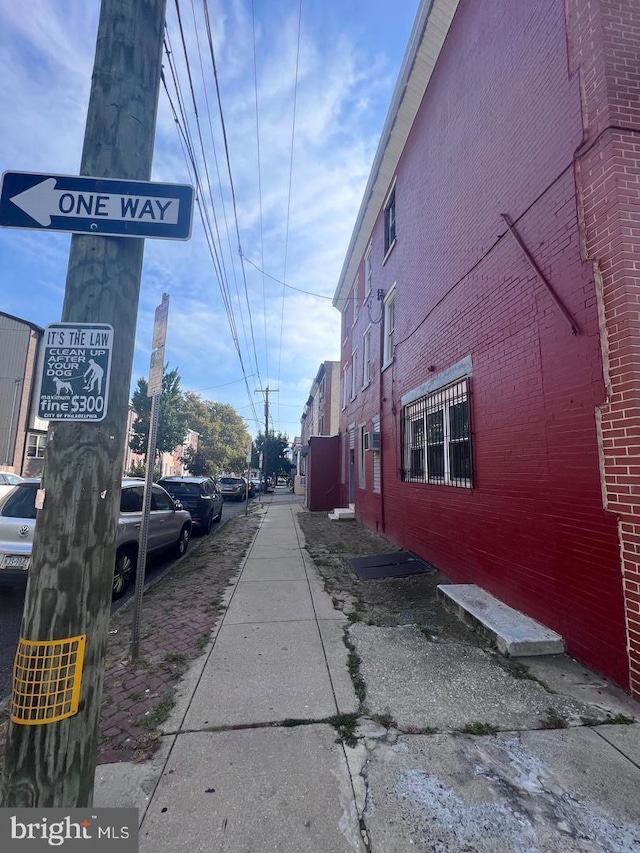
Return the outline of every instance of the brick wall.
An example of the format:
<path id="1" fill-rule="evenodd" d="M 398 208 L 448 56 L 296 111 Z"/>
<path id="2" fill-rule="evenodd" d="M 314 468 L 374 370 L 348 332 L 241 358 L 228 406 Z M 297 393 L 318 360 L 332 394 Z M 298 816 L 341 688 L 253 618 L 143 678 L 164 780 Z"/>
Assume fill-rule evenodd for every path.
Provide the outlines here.
<path id="1" fill-rule="evenodd" d="M 475 582 L 563 634 L 572 654 L 627 687 L 628 674 L 616 516 L 602 506 L 596 410 L 605 400 L 597 293 L 592 264 L 581 257 L 582 235 L 579 225 L 573 155 L 583 139 L 579 74 L 568 67 L 565 10 L 563 0 L 534 0 L 510 4 L 461 1 L 397 169 L 396 198 L 397 244 L 383 265 L 382 215 L 372 233 L 373 294 L 341 352 L 346 360 L 367 324 L 372 322 L 372 383 L 343 413 L 341 425 L 366 422 L 379 413 L 382 436 L 381 471 L 384 502 L 373 491 L 373 452 L 365 455 L 365 490 L 355 488 L 358 517 L 437 565 L 453 582 Z M 472 359 L 471 404 L 476 478 L 473 489 L 401 482 L 401 396 L 468 356 Z M 382 303 L 375 298 L 378 287 L 386 293 L 397 285 L 394 363 L 380 375 Z M 500 214 L 508 213 L 541 269 L 577 323 L 581 334 L 573 335 L 565 319 L 525 259 Z"/>
<path id="2" fill-rule="evenodd" d="M 583 231 L 583 255 L 593 263 L 597 276 L 607 396 L 599 410 L 604 501 L 609 510 L 618 516 L 631 687 L 636 695 L 640 695 L 640 13 L 638 0 L 567 0 L 569 58 L 572 71 L 579 73 L 582 85 L 584 139 L 577 156 L 576 171 Z"/>

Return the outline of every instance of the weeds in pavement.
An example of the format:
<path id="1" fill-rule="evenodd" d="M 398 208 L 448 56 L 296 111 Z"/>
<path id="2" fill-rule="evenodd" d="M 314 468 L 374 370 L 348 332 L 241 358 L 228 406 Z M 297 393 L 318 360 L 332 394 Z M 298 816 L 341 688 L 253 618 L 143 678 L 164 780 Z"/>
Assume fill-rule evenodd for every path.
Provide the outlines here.
<path id="1" fill-rule="evenodd" d="M 335 728 L 340 738 L 346 746 L 355 747 L 357 744 L 357 739 L 355 736 L 355 731 L 358 719 L 356 714 L 342 714 L 328 718 L 327 722 Z"/>
<path id="2" fill-rule="evenodd" d="M 377 715 L 372 715 L 372 718 L 385 728 L 398 727 L 394 719 L 389 710 L 386 710 L 383 714 Z"/>
<path id="3" fill-rule="evenodd" d="M 349 652 L 348 659 L 348 669 L 354 688 L 358 700 L 363 703 L 366 697 L 366 685 L 360 672 L 361 660 L 348 636 L 345 631 L 343 641 Z"/>
<path id="4" fill-rule="evenodd" d="M 201 650 L 205 648 L 208 644 L 210 639 L 210 634 L 202 634 L 196 641 L 196 647 Z"/>
<path id="5" fill-rule="evenodd" d="M 186 661 L 186 657 L 182 654 L 170 652 L 165 654 L 163 659 L 166 663 L 179 664 L 184 664 Z"/>
<path id="6" fill-rule="evenodd" d="M 475 721 L 466 725 L 459 730 L 461 733 L 480 736 L 485 735 L 493 735 L 497 733 L 498 729 L 491 724 L 478 721 Z"/>
<path id="7" fill-rule="evenodd" d="M 581 721 L 584 726 L 591 727 L 595 727 L 603 725 L 629 725 L 635 723 L 635 720 L 621 713 L 619 713 L 612 716 L 608 716 L 603 719 L 599 719 L 588 717 L 581 717 Z"/>
<path id="8" fill-rule="evenodd" d="M 175 697 L 171 694 L 165 694 L 157 705 L 150 711 L 134 721 L 134 725 L 144 728 L 148 731 L 153 731 L 164 722 L 168 719 L 171 711 L 175 705 Z"/>

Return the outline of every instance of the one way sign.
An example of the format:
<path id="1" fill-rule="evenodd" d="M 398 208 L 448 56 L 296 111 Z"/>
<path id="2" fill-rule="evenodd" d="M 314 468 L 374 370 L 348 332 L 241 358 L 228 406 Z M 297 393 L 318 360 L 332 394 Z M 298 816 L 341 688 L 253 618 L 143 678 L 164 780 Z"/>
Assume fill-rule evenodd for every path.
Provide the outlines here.
<path id="1" fill-rule="evenodd" d="M 118 236 L 187 240 L 191 232 L 194 192 L 192 186 L 78 176 L 49 175 L 21 172 L 4 172 L 0 192 L 0 226 L 18 228 Z"/>

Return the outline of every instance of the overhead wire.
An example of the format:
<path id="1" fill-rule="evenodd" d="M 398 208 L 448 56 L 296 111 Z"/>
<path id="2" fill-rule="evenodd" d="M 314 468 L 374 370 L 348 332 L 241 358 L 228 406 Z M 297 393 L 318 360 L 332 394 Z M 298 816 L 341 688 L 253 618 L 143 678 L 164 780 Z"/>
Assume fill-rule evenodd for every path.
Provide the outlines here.
<path id="1" fill-rule="evenodd" d="M 219 116 L 224 145 L 225 157 L 227 165 L 237 239 L 246 299 L 249 318 L 252 343 L 257 375 L 260 376 L 250 303 L 247 283 L 246 272 L 244 267 L 237 208 L 236 196 L 231 167 L 229 148 L 220 90 L 215 53 L 212 36 L 208 4 L 208 0 L 203 0 L 203 5 L 207 37 L 215 84 L 216 94 L 219 110 Z"/>
<path id="2" fill-rule="evenodd" d="M 255 18 L 255 7 L 254 0 L 252 0 L 252 32 L 253 44 L 254 78 L 255 107 L 256 125 L 257 170 L 258 182 L 258 196 L 260 219 L 260 244 L 262 275 L 262 288 L 263 318 L 265 353 L 265 373 L 268 379 L 269 373 L 269 367 L 267 323 L 266 283 L 264 269 L 264 241 L 262 191 L 261 158 L 258 95 L 257 52 Z"/>
<path id="3" fill-rule="evenodd" d="M 214 235 L 214 230 L 220 243 L 219 229 L 216 220 L 213 228 L 210 217 L 192 135 L 184 103 L 178 70 L 175 62 L 168 29 L 165 27 L 165 48 L 179 108 L 179 115 L 171 96 L 163 73 L 162 80 L 172 111 L 188 166 L 188 171 L 193 173 L 194 182 L 198 191 L 196 195 L 196 205 L 203 225 L 203 229 L 225 309 L 233 342 L 238 356 L 249 400 L 253 403 L 243 358 L 233 304 L 224 266 L 222 248 L 218 251 Z M 175 0 L 176 10 L 194 108 L 211 205 L 215 217 L 215 208 L 200 125 L 197 105 L 180 11 L 178 0 Z"/>
<path id="4" fill-rule="evenodd" d="M 289 177 L 285 234 L 283 273 L 283 284 L 287 279 L 288 250 L 293 170 L 296 120 L 297 97 L 299 64 L 302 8 L 302 0 L 299 0 L 297 40 L 293 100 L 292 120 L 290 154 L 289 171 Z M 283 286 L 278 361 L 277 381 L 280 382 L 283 341 L 284 313 L 285 303 L 285 291 Z"/>

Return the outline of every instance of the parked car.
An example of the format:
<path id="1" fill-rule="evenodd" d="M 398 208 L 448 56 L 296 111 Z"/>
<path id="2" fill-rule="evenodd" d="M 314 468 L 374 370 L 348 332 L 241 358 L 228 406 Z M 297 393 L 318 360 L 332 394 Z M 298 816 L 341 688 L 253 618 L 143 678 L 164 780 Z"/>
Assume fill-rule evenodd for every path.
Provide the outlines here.
<path id="1" fill-rule="evenodd" d="M 253 478 L 249 481 L 253 490 L 254 495 L 264 491 L 261 487 L 261 482 L 259 478 Z"/>
<path id="2" fill-rule="evenodd" d="M 220 488 L 216 481 L 210 477 L 182 476 L 171 476 L 161 478 L 157 483 L 162 487 L 190 513 L 193 525 L 201 534 L 205 535 L 211 532 L 212 524 L 220 522 L 222 516 L 223 498 Z"/>
<path id="3" fill-rule="evenodd" d="M 257 492 L 257 491 L 254 485 L 254 481 L 250 479 L 247 482 L 247 493 L 249 498 L 254 498 Z"/>
<path id="4" fill-rule="evenodd" d="M 219 479 L 219 483 L 221 488 L 222 494 L 225 499 L 232 499 L 240 501 L 244 501 L 247 497 L 247 483 L 245 479 L 240 477 L 224 476 Z"/>
<path id="5" fill-rule="evenodd" d="M 0 502 L 0 588 L 26 585 L 37 515 L 35 500 L 37 490 L 40 486 L 40 480 L 30 479 L 19 484 Z M 143 505 L 144 483 L 141 479 L 127 478 L 122 483 L 112 595 L 114 600 L 122 596 L 135 576 Z M 192 523 L 189 513 L 183 509 L 178 509 L 173 499 L 163 488 L 154 483 L 152 491 L 147 554 L 172 549 L 177 556 L 181 556 L 186 552 L 191 535 Z"/>
<path id="6" fill-rule="evenodd" d="M 16 485 L 23 482 L 23 478 L 15 474 L 7 472 L 0 472 L 0 498 L 4 497 Z"/>

